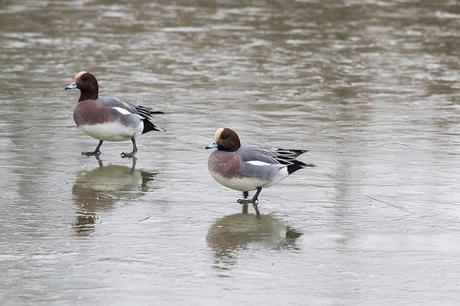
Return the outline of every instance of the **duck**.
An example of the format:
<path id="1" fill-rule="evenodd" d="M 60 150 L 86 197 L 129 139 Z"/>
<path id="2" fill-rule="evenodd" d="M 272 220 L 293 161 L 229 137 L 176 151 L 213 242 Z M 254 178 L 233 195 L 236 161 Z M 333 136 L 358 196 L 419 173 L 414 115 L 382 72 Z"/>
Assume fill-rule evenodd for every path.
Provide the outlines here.
<path id="1" fill-rule="evenodd" d="M 120 141 L 131 140 L 133 147 L 132 152 L 126 153 L 121 153 L 121 158 L 134 158 L 138 150 L 136 144 L 136 137 L 151 131 L 165 131 L 154 123 L 152 115 L 157 114 L 165 114 L 160 111 L 153 111 L 152 108 L 140 105 L 135 105 L 117 98 L 108 96 L 99 96 L 99 86 L 96 78 L 92 73 L 85 71 L 80 71 L 74 76 L 74 81 L 66 86 L 65 90 L 80 89 L 80 96 L 73 114 L 74 120 L 78 128 L 87 135 L 99 140 L 99 142 L 94 151 L 86 152 L 82 152 L 83 155 L 90 156 L 99 156 L 101 153 L 100 149 L 104 141 Z"/>
<path id="2" fill-rule="evenodd" d="M 208 169 L 211 176 L 219 183 L 224 186 L 234 190 L 242 191 L 244 199 L 238 199 L 238 203 L 243 204 L 243 212 L 247 212 L 247 205 L 252 204 L 257 215 L 260 216 L 258 208 L 258 198 L 263 188 L 270 187 L 278 183 L 297 171 L 306 167 L 313 167 L 316 165 L 305 163 L 296 159 L 300 155 L 307 152 L 307 150 L 295 149 L 285 149 L 256 144 L 245 143 L 241 143 L 238 134 L 233 130 L 229 128 L 221 127 L 214 133 L 214 141 L 207 145 L 205 149 L 217 149 L 208 157 Z M 249 191 L 256 191 L 254 195 L 251 199 L 247 199 Z"/>

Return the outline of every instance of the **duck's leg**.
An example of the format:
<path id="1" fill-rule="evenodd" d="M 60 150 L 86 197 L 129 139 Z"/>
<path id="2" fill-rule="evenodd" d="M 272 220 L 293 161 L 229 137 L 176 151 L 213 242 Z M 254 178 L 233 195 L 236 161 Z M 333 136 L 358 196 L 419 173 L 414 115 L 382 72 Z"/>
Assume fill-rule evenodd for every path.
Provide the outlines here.
<path id="1" fill-rule="evenodd" d="M 82 152 L 82 155 L 91 156 L 97 156 L 101 154 L 100 149 L 101 146 L 103 142 L 103 140 L 100 140 L 97 146 L 94 151 L 90 152 Z"/>
<path id="2" fill-rule="evenodd" d="M 246 203 L 242 204 L 242 212 L 243 214 L 247 214 L 248 212 L 248 205 L 249 204 Z M 249 194 L 249 192 L 247 191 L 243 191 L 243 195 L 244 199 L 247 199 Z"/>
<path id="3" fill-rule="evenodd" d="M 126 152 L 121 153 L 121 157 L 124 158 L 130 158 L 134 157 L 137 152 L 137 148 L 136 143 L 134 135 L 132 138 L 131 136 L 131 140 L 133 144 L 133 151 L 129 153 L 124 153 Z"/>

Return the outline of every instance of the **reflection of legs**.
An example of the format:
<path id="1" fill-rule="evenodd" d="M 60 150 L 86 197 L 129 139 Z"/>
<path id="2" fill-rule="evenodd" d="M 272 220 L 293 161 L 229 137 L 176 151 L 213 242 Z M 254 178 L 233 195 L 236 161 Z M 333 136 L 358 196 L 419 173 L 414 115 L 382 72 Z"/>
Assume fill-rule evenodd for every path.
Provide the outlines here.
<path id="1" fill-rule="evenodd" d="M 131 172 L 132 174 L 135 170 L 136 162 L 137 162 L 137 158 L 134 156 L 133 155 L 132 162 Z"/>
<path id="2" fill-rule="evenodd" d="M 124 153 L 126 152 L 121 153 L 121 157 L 124 158 L 130 158 L 134 157 L 137 152 L 137 148 L 136 143 L 134 135 L 132 138 L 131 136 L 131 140 L 133 144 L 133 151 L 130 153 Z"/>
<path id="3" fill-rule="evenodd" d="M 239 198 L 238 203 L 245 205 L 249 204 L 250 203 L 252 204 L 255 210 L 257 215 L 260 216 L 260 214 L 257 205 L 258 197 L 262 189 L 261 187 L 258 187 L 256 192 L 252 199 L 240 199 Z M 244 205 L 243 208 L 244 210 Z"/>
<path id="4" fill-rule="evenodd" d="M 255 211 L 257 216 L 260 217 L 260 213 L 258 209 L 258 205 L 255 201 L 253 204 L 253 207 Z"/>
<path id="5" fill-rule="evenodd" d="M 91 156 L 97 156 L 101 154 L 100 149 L 101 146 L 103 142 L 103 140 L 100 140 L 96 148 L 93 152 L 82 152 L 82 155 Z"/>
<path id="6" fill-rule="evenodd" d="M 257 216 L 260 216 L 260 213 L 258 209 L 258 205 L 257 200 L 258 202 L 258 196 L 262 189 L 263 188 L 259 187 L 258 186 L 257 191 L 252 200 L 253 207 L 255 211 Z"/>
<path id="7" fill-rule="evenodd" d="M 102 160 L 100 159 L 99 155 L 95 155 L 95 159 L 96 159 L 100 168 L 104 167 L 103 166 Z"/>

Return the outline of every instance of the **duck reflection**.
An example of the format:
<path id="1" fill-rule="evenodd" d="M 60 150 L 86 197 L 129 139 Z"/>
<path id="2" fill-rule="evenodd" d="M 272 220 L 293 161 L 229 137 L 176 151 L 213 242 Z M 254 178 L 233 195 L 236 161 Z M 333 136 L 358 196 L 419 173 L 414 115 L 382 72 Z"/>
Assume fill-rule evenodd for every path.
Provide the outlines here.
<path id="1" fill-rule="evenodd" d="M 207 239 L 208 244 L 214 252 L 217 267 L 220 263 L 233 265 L 236 261 L 236 254 L 238 250 L 243 249 L 252 244 L 258 245 L 267 248 L 284 248 L 293 247 L 297 238 L 301 236 L 302 234 L 286 225 L 281 221 L 271 215 L 264 215 L 258 216 L 244 213 L 227 216 L 216 221 L 210 228 L 208 232 Z"/>
<path id="2" fill-rule="evenodd" d="M 94 231 L 95 225 L 100 221 L 97 212 L 103 211 L 109 209 L 118 201 L 124 199 L 136 198 L 140 196 L 149 189 L 148 182 L 152 181 L 156 173 L 135 169 L 136 159 L 133 159 L 131 167 L 120 165 L 110 165 L 104 166 L 101 160 L 97 158 L 99 167 L 90 171 L 84 171 L 80 173 L 74 184 L 72 191 L 74 200 L 78 207 L 76 219 L 73 226 L 75 235 L 86 235 Z"/>

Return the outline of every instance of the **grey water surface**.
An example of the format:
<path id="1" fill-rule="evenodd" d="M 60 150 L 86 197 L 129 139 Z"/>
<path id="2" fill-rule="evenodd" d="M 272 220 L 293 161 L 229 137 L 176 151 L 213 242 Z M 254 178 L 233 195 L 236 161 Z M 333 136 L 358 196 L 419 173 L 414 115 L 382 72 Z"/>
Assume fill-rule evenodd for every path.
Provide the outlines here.
<path id="1" fill-rule="evenodd" d="M 0 1 L 0 305 L 420 305 L 459 305 L 460 299 L 460 7 L 459 1 L 380 1 L 376 0 L 310 1 L 125 1 L 82 0 L 78 1 Z M 242 194 L 216 184 L 207 172 L 208 145 L 217 127 L 232 127 L 244 141 L 309 150 L 300 160 L 318 165 L 295 173 L 280 184 L 262 191 L 260 198 L 261 218 L 243 214 L 237 200 Z M 131 149 L 131 142 L 103 143 L 101 161 L 79 154 L 94 149 L 98 141 L 79 132 L 71 117 L 79 93 L 63 90 L 79 70 L 93 71 L 99 81 L 102 95 L 112 95 L 166 112 L 154 118 L 167 132 L 154 132 L 138 137 L 138 162 L 120 158 L 120 153 Z"/>

